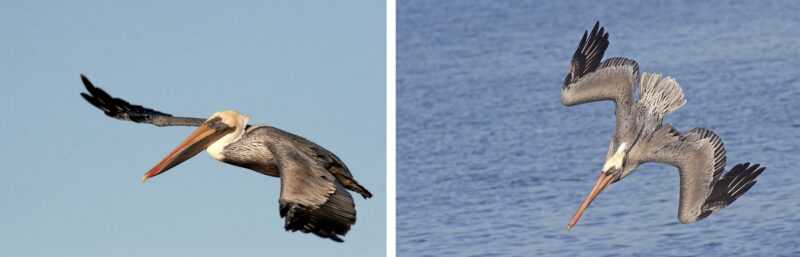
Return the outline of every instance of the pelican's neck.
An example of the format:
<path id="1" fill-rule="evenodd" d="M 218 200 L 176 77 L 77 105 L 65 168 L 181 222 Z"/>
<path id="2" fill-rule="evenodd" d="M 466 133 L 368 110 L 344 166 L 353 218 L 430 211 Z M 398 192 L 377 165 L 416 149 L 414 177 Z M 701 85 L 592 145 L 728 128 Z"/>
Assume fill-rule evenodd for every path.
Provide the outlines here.
<path id="1" fill-rule="evenodd" d="M 234 131 L 224 136 L 215 142 L 210 145 L 206 150 L 209 155 L 215 159 L 221 161 L 224 159 L 224 148 L 228 145 L 237 141 L 243 137 L 245 130 L 247 124 L 249 120 L 249 117 L 245 115 L 239 115 L 237 118 L 237 125 Z"/>
<path id="2" fill-rule="evenodd" d="M 612 155 L 609 159 L 607 159 L 603 167 L 602 171 L 606 172 L 607 171 L 612 168 L 616 168 L 618 169 L 622 168 L 623 163 L 627 148 L 627 144 L 623 142 Z"/>

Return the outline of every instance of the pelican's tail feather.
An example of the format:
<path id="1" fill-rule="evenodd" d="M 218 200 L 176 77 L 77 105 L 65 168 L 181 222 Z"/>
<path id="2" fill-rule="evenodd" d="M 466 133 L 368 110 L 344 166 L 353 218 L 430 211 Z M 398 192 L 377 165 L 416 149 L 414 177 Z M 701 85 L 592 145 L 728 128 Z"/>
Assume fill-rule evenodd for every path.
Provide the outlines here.
<path id="1" fill-rule="evenodd" d="M 671 77 L 662 78 L 662 74 L 647 73 L 643 73 L 640 92 L 640 98 L 638 102 L 651 112 L 653 114 L 661 118 L 683 106 L 686 102 L 682 90 L 677 82 Z"/>
<path id="2" fill-rule="evenodd" d="M 723 175 L 722 178 L 715 182 L 712 190 L 702 207 L 698 220 L 702 219 L 719 210 L 729 205 L 750 189 L 757 181 L 755 180 L 765 169 L 765 167 L 759 167 L 759 164 L 750 165 L 750 163 L 736 164 L 731 170 Z"/>

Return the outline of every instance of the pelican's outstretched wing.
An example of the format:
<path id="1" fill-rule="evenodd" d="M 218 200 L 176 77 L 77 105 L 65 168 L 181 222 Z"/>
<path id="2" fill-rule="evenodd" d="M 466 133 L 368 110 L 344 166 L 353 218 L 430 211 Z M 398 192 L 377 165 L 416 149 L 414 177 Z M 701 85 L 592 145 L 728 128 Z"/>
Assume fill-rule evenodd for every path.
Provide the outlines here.
<path id="1" fill-rule="evenodd" d="M 85 75 L 81 74 L 82 81 L 89 93 L 81 93 L 82 97 L 91 104 L 104 112 L 108 116 L 116 119 L 136 122 L 139 123 L 147 123 L 159 126 L 199 126 L 206 120 L 199 118 L 173 117 L 172 115 L 153 110 L 142 106 L 130 104 L 126 101 L 119 98 L 114 98 L 101 89 L 94 86 L 91 82 Z"/>
<path id="2" fill-rule="evenodd" d="M 601 62 L 604 54 L 609 44 L 608 35 L 597 22 L 591 32 L 585 32 L 574 54 L 562 89 L 561 100 L 564 105 L 569 106 L 603 100 L 611 100 L 615 102 L 617 114 L 617 125 L 629 114 L 633 99 L 634 87 L 639 81 L 639 71 L 638 64 L 633 60 L 620 57 L 611 58 Z"/>
<path id="3" fill-rule="evenodd" d="M 749 163 L 737 164 L 728 172 L 723 174 L 726 162 L 726 154 L 724 146 L 719 137 L 711 131 L 704 128 L 694 128 L 685 134 L 680 135 L 668 125 L 660 127 L 654 134 L 655 140 L 644 142 L 648 149 L 644 149 L 634 157 L 638 163 L 656 162 L 669 164 L 678 167 L 680 175 L 680 203 L 678 217 L 682 223 L 689 223 L 700 220 L 729 205 L 753 186 L 756 182 L 755 178 L 765 169 L 757 164 L 751 166 Z M 658 141 L 663 143 L 658 147 Z"/>
<path id="4" fill-rule="evenodd" d="M 265 130 L 270 137 L 267 146 L 277 163 L 281 178 L 280 215 L 285 218 L 285 230 L 300 231 L 307 233 L 313 233 L 324 238 L 329 238 L 338 242 L 343 242 L 339 235 L 345 235 L 356 220 L 355 206 L 352 198 L 336 177 L 316 162 L 314 157 L 307 154 L 297 142 L 290 137 L 283 136 L 275 130 Z"/>

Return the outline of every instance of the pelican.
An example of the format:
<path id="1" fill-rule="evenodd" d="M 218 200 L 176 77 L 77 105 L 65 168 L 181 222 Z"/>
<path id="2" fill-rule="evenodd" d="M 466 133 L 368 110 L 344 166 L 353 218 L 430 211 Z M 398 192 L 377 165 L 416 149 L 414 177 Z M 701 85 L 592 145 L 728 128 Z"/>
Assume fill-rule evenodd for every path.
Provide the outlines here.
<path id="1" fill-rule="evenodd" d="M 766 169 L 758 164 L 743 163 L 735 165 L 731 170 L 723 174 L 726 164 L 726 153 L 723 143 L 716 134 L 705 128 L 695 128 L 681 134 L 669 124 L 662 124 L 663 117 L 679 108 L 686 103 L 682 90 L 674 79 L 660 74 L 644 73 L 640 76 L 638 64 L 633 60 L 620 57 L 611 58 L 601 62 L 609 43 L 607 34 L 597 21 L 591 32 L 585 32 L 574 54 L 562 88 L 561 102 L 566 106 L 611 99 L 615 104 L 616 130 L 610 142 L 603 167 L 594 186 L 568 224 L 568 229 L 572 228 L 592 201 L 609 185 L 626 177 L 640 165 L 649 162 L 668 164 L 678 168 L 680 177 L 680 200 L 678 212 L 679 222 L 686 224 L 703 219 L 729 205 L 756 184 L 756 178 Z M 640 84 L 639 99 L 635 101 L 633 97 L 636 84 Z"/>
<path id="2" fill-rule="evenodd" d="M 356 218 L 355 205 L 348 189 L 361 194 L 365 199 L 372 197 L 371 193 L 357 182 L 343 162 L 334 154 L 326 149 L 302 137 L 265 125 L 248 125 L 249 116 L 231 110 L 214 113 L 208 119 L 181 117 L 177 117 L 141 106 L 131 104 L 119 98 L 114 98 L 101 89 L 93 85 L 87 77 L 82 74 L 81 79 L 88 92 L 80 95 L 88 102 L 102 111 L 108 116 L 116 119 L 163 126 L 188 126 L 199 127 L 162 160 L 142 177 L 143 182 L 166 171 L 187 160 L 204 150 L 215 159 L 226 163 L 256 171 L 267 176 L 281 177 L 281 190 L 279 202 L 279 216 L 285 219 L 285 230 L 290 231 L 299 231 L 313 234 L 339 242 L 343 242 L 339 235 L 344 236 L 355 222 Z"/>

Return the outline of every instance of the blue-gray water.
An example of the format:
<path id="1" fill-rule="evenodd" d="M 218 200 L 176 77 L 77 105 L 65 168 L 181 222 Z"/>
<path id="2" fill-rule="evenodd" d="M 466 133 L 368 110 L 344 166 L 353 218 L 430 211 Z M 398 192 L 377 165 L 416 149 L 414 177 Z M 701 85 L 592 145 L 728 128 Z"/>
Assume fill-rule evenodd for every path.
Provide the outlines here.
<path id="1" fill-rule="evenodd" d="M 543 1 L 409 1 L 397 2 L 397 239 L 399 256 L 800 256 L 800 146 L 800 74 L 800 1 L 754 1 L 702 3 L 695 1 L 629 1 L 614 3 Z M 598 20 L 608 29 L 611 43 L 605 57 L 624 56 L 638 60 L 642 71 L 654 71 L 677 78 L 689 103 L 665 119 L 683 132 L 699 125 L 719 133 L 728 151 L 728 167 L 739 162 L 758 162 L 768 167 L 755 186 L 734 204 L 700 222 L 687 225 L 678 223 L 678 175 L 675 167 L 646 163 L 630 176 L 606 189 L 587 211 L 573 231 L 566 230 L 566 223 L 591 188 L 601 167 L 614 126 L 613 105 L 609 102 L 593 103 L 567 108 L 558 101 L 567 66 L 583 31 L 589 29 Z"/>

